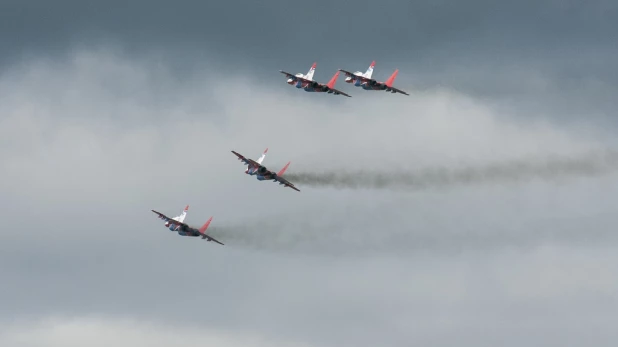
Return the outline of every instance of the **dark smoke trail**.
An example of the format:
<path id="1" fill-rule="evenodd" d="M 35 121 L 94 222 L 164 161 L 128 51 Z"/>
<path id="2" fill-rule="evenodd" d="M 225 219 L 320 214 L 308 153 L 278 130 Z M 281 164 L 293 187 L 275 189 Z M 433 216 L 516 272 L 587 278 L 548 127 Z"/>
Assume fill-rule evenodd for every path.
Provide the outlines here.
<path id="1" fill-rule="evenodd" d="M 501 183 L 522 181 L 535 179 L 550 180 L 571 176 L 576 177 L 596 176 L 613 172 L 618 170 L 618 152 L 610 151 L 606 151 L 568 158 L 546 158 L 542 160 L 531 159 L 506 162 L 483 166 L 472 166 L 455 169 L 441 167 L 429 168 L 417 171 L 395 171 L 373 172 L 368 171 L 342 172 L 304 172 L 286 174 L 286 178 L 295 183 L 311 186 L 327 186 L 339 188 L 369 188 L 378 189 L 401 188 L 421 189 L 433 187 L 437 188 L 456 185 L 468 185 L 484 183 Z"/>
<path id="2" fill-rule="evenodd" d="M 598 219 L 602 215 L 598 214 L 585 217 L 565 217 L 561 220 L 548 220 L 544 223 L 534 223 L 532 227 L 515 227 L 489 224 L 481 228 L 448 228 L 433 226 L 390 225 L 346 228 L 345 221 L 328 220 L 327 225 L 319 223 L 294 222 L 274 219 L 269 222 L 257 222 L 244 225 L 212 227 L 209 233 L 226 244 L 230 249 L 242 249 L 281 254 L 330 256 L 328 257 L 383 255 L 407 255 L 420 254 L 424 252 L 450 254 L 471 251 L 475 252 L 517 248 L 525 249 L 533 248 L 545 243 L 560 245 L 589 245 L 615 244 L 616 238 L 612 224 L 602 223 L 594 229 L 590 229 L 591 219 Z"/>
<path id="3" fill-rule="evenodd" d="M 481 223 L 475 228 L 468 226 L 462 229 L 455 227 L 423 222 L 421 215 L 416 223 L 383 222 L 391 217 L 395 221 L 401 216 L 394 211 L 400 208 L 397 201 L 391 206 L 383 206 L 379 212 L 383 218 L 377 219 L 368 215 L 366 209 L 361 207 L 357 210 L 348 205 L 342 215 L 325 208 L 316 208 L 316 214 L 304 210 L 296 214 L 283 213 L 251 221 L 245 221 L 235 225 L 219 225 L 209 228 L 209 234 L 225 243 L 225 247 L 240 249 L 301 255 L 340 256 L 350 255 L 393 254 L 409 255 L 424 252 L 436 252 L 455 253 L 463 251 L 491 250 L 515 247 L 533 247 L 546 242 L 562 244 L 600 244 L 615 241 L 615 234 L 610 224 L 601 223 L 589 231 L 592 222 L 578 217 L 571 220 L 551 220 L 541 223 L 535 218 L 531 227 Z M 417 189 L 496 182 L 508 182 L 536 179 L 550 180 L 570 176 L 581 177 L 598 175 L 618 171 L 618 152 L 596 152 L 584 156 L 538 160 L 525 160 L 456 169 L 436 168 L 413 172 L 353 173 L 306 173 L 285 175 L 291 182 L 317 186 L 332 186 L 346 188 L 408 188 Z M 315 219 L 307 216 L 321 214 L 322 218 Z"/>
<path id="4" fill-rule="evenodd" d="M 281 220 L 274 217 L 272 221 L 259 221 L 242 225 L 233 225 L 213 227 L 209 230 L 211 235 L 223 241 L 227 247 L 242 248 L 255 250 L 281 253 L 308 254 L 340 254 L 342 251 L 337 235 L 333 236 L 330 228 L 326 229 L 314 226 L 313 227 L 301 222 L 291 223 L 285 220 Z"/>

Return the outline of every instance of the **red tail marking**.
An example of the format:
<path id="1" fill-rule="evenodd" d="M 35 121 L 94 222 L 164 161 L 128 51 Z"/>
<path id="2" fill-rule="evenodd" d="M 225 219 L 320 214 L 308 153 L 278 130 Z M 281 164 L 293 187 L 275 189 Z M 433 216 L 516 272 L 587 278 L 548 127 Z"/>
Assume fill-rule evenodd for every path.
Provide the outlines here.
<path id="1" fill-rule="evenodd" d="M 277 174 L 277 176 L 282 176 L 288 168 L 291 162 L 288 162 Z"/>
<path id="2" fill-rule="evenodd" d="M 315 69 L 317 65 L 317 62 L 314 62 L 311 67 L 313 69 Z"/>
<path id="3" fill-rule="evenodd" d="M 398 72 L 398 70 L 397 68 L 394 72 L 394 73 L 383 83 L 389 87 L 392 87 L 392 85 L 397 76 Z"/>
<path id="4" fill-rule="evenodd" d="M 332 89 L 333 89 L 336 83 L 338 77 L 340 73 L 338 70 L 335 74 L 327 84 L 328 87 Z"/>
<path id="5" fill-rule="evenodd" d="M 263 153 L 264 154 L 266 154 L 268 150 L 268 148 L 266 148 Z"/>
<path id="6" fill-rule="evenodd" d="M 184 210 L 184 211 L 188 211 L 189 207 L 189 205 L 187 205 Z"/>
<path id="7" fill-rule="evenodd" d="M 206 230 L 209 226 L 213 218 L 214 217 L 210 217 L 208 221 L 199 229 L 199 232 L 202 234 L 204 234 Z"/>
<path id="8" fill-rule="evenodd" d="M 371 68 L 375 67 L 375 61 L 372 61 L 372 63 L 370 65 Z"/>

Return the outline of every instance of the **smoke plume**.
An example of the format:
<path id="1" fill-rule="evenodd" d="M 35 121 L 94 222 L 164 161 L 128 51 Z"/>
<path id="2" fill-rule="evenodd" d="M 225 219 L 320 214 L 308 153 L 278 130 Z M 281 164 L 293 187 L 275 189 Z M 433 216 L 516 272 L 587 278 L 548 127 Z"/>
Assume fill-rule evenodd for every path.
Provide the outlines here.
<path id="1" fill-rule="evenodd" d="M 384 225 L 380 222 L 370 223 L 365 227 L 359 228 L 344 221 L 331 219 L 320 221 L 312 221 L 286 218 L 282 215 L 272 217 L 268 220 L 258 220 L 244 224 L 216 226 L 209 229 L 209 234 L 225 243 L 225 247 L 262 252 L 311 256 L 315 255 L 337 257 L 349 255 L 360 255 L 367 256 L 388 254 L 405 256 L 416 253 L 426 252 L 448 254 L 470 251 L 474 252 L 517 248 L 528 249 L 547 243 L 565 245 L 594 245 L 612 243 L 617 241 L 612 225 L 601 223 L 593 231 L 587 227 L 592 219 L 600 220 L 608 218 L 603 211 L 585 217 L 579 216 L 566 216 L 528 223 L 521 222 L 516 225 L 505 223 L 493 224 L 487 221 L 481 223 L 486 228 L 462 227 L 447 227 L 437 222 L 428 225 L 422 222 L 406 225 L 402 224 Z M 423 215 L 417 215 L 414 219 L 423 220 Z M 358 211 L 351 214 L 357 215 Z"/>
<path id="2" fill-rule="evenodd" d="M 290 173 L 285 176 L 290 182 L 312 186 L 322 186 L 357 189 L 367 188 L 374 189 L 416 189 L 437 188 L 460 185 L 468 185 L 488 183 L 501 183 L 518 182 L 536 179 L 548 181 L 569 177 L 588 177 L 611 173 L 618 170 L 618 151 L 606 150 L 608 151 L 594 152 L 574 157 L 552 157 L 541 159 L 528 159 L 505 162 L 482 166 L 474 165 L 458 168 L 436 167 L 413 171 L 403 171 L 399 170 L 382 172 L 362 171 L 347 172 L 343 171 L 306 172 Z"/>
<path id="3" fill-rule="evenodd" d="M 577 223 L 580 219 L 551 220 L 531 228 L 522 225 L 509 227 L 501 224 L 493 226 L 491 232 L 486 232 L 486 227 L 473 230 L 433 226 L 436 222 L 399 225 L 395 223 L 385 226 L 373 218 L 366 218 L 366 210 L 348 205 L 347 218 L 354 218 L 356 222 L 322 213 L 322 218 L 317 219 L 281 214 L 234 225 L 212 226 L 208 233 L 225 243 L 227 247 L 282 253 L 341 256 L 347 254 L 409 253 L 422 251 L 443 252 L 451 253 L 465 250 L 494 249 L 504 247 L 528 247 L 549 241 L 568 244 L 572 243 L 601 242 L 613 239 L 614 232 L 601 226 L 593 231 L 581 232 L 585 227 Z M 503 162 L 490 165 L 479 165 L 460 168 L 430 168 L 418 171 L 370 172 L 348 172 L 294 173 L 285 176 L 292 182 L 307 185 L 359 189 L 411 189 L 446 188 L 461 185 L 519 182 L 535 179 L 549 181 L 570 177 L 592 177 L 618 171 L 618 151 L 598 151 L 582 155 L 567 157 L 550 157 Z M 382 206 L 381 217 L 395 219 L 401 217 L 394 213 L 389 215 L 389 210 L 396 211 L 396 207 Z"/>

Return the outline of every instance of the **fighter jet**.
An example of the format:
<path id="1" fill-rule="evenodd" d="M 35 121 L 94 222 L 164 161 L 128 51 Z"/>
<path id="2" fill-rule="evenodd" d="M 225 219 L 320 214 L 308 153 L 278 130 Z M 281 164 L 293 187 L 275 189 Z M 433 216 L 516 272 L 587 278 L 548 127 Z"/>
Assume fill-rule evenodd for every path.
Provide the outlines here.
<path id="1" fill-rule="evenodd" d="M 293 85 L 297 88 L 305 90 L 307 92 L 324 92 L 330 94 L 339 95 L 343 95 L 347 97 L 351 97 L 351 96 L 341 91 L 334 88 L 338 77 L 340 73 L 338 70 L 335 74 L 327 84 L 323 84 L 313 80 L 313 76 L 317 64 L 315 61 L 305 76 L 301 73 L 293 74 L 280 70 L 280 72 L 288 77 L 286 83 Z"/>
<path id="2" fill-rule="evenodd" d="M 393 93 L 400 93 L 405 95 L 409 95 L 408 93 L 392 86 L 394 82 L 399 70 L 397 68 L 394 72 L 385 82 L 379 82 L 372 78 L 372 75 L 375 64 L 375 61 L 373 61 L 365 73 L 358 71 L 353 73 L 339 68 L 339 71 L 344 72 L 347 76 L 345 80 L 346 83 L 353 83 L 354 86 L 359 87 L 365 90 L 382 90 Z"/>
<path id="3" fill-rule="evenodd" d="M 285 186 L 293 189 L 300 192 L 292 183 L 281 177 L 285 172 L 289 166 L 291 162 L 289 162 L 277 173 L 272 172 L 265 167 L 261 165 L 261 161 L 265 155 L 266 151 L 264 153 L 262 157 L 256 161 L 252 159 L 249 159 L 238 153 L 234 151 L 230 151 L 237 156 L 239 160 L 243 161 L 248 167 L 245 171 L 246 174 L 254 176 L 260 181 L 271 180 Z"/>
<path id="4" fill-rule="evenodd" d="M 180 236 L 199 237 L 201 236 L 202 239 L 207 239 L 208 242 L 213 241 L 219 244 L 224 245 L 224 244 L 208 235 L 205 232 L 209 226 L 211 222 L 213 217 L 210 217 L 204 225 L 198 229 L 195 228 L 183 223 L 184 219 L 186 216 L 189 207 L 188 204 L 180 215 L 172 218 L 170 218 L 159 212 L 152 210 L 151 211 L 158 215 L 158 218 L 165 221 L 165 227 L 172 231 L 177 231 Z"/>

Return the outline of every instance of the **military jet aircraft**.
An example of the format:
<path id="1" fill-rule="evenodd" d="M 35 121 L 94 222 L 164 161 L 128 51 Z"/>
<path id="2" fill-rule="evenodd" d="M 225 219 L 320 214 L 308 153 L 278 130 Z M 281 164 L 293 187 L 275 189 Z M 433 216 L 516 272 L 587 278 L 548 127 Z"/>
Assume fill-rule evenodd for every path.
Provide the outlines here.
<path id="1" fill-rule="evenodd" d="M 234 151 L 230 151 L 233 153 L 242 161 L 248 166 L 244 173 L 249 175 L 256 176 L 256 179 L 260 181 L 271 180 L 280 184 L 293 189 L 300 192 L 300 190 L 295 187 L 294 184 L 286 180 L 282 176 L 285 172 L 289 166 L 291 162 L 289 162 L 277 173 L 270 171 L 259 162 L 252 159 L 249 159 L 238 153 Z"/>
<path id="2" fill-rule="evenodd" d="M 172 231 L 177 231 L 180 236 L 199 237 L 208 241 L 213 241 L 219 244 L 224 245 L 224 244 L 210 236 L 205 233 L 211 222 L 213 217 L 210 217 L 204 225 L 198 229 L 190 226 L 184 223 L 183 222 L 188 210 L 188 204 L 180 215 L 176 217 L 170 218 L 159 212 L 152 210 L 151 211 L 158 215 L 158 218 L 165 221 L 165 227 Z"/>

